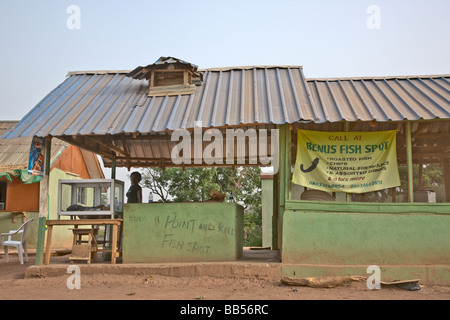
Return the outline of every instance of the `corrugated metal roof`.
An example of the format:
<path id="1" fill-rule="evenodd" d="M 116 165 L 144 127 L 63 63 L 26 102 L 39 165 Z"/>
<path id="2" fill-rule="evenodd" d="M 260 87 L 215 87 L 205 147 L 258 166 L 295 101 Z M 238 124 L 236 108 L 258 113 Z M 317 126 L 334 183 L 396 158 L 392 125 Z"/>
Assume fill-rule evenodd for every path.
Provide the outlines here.
<path id="1" fill-rule="evenodd" d="M 129 71 L 97 71 L 69 73 L 68 78 L 50 93 L 20 121 L 16 128 L 4 137 L 12 138 L 37 136 L 96 135 L 131 133 L 152 133 L 194 128 L 197 121 L 201 121 L 204 128 L 246 125 L 294 123 L 300 121 L 320 123 L 347 121 L 389 121 L 431 119 L 450 119 L 450 75 L 371 78 L 306 79 L 300 66 L 249 66 L 245 67 L 217 68 L 200 70 L 204 77 L 203 86 L 197 86 L 194 94 L 173 96 L 148 97 L 148 80 L 136 80 L 126 76 Z"/>
<path id="2" fill-rule="evenodd" d="M 200 120 L 203 128 L 215 127 L 220 128 L 243 126 L 250 128 L 273 128 L 274 124 L 294 123 L 296 127 L 343 131 L 343 120 L 352 122 L 352 130 L 378 130 L 393 126 L 402 129 L 400 120 L 441 119 L 450 119 L 450 75 L 394 77 L 306 79 L 300 66 L 249 66 L 198 70 L 203 74 L 203 85 L 195 87 L 195 94 L 157 97 L 148 95 L 149 86 L 147 80 L 138 80 L 126 76 L 130 71 L 81 71 L 69 73 L 67 79 L 51 92 L 14 127 L 4 138 L 19 138 L 14 142 L 8 142 L 4 154 L 0 152 L 0 164 L 9 166 L 16 165 L 26 166 L 32 136 L 54 136 L 101 155 L 106 166 L 110 166 L 112 157 L 116 159 L 118 166 L 140 166 L 157 165 L 170 157 L 174 142 L 168 142 L 169 132 L 178 129 L 193 129 Z M 417 132 L 437 133 L 443 138 L 449 129 L 447 121 L 428 124 L 418 130 L 418 124 L 413 124 Z M 135 138 L 137 132 L 143 134 L 143 139 Z M 374 119 L 377 123 L 375 127 L 368 123 Z M 148 140 L 146 134 L 154 134 Z M 28 137 L 23 142 L 21 137 Z"/>
<path id="3" fill-rule="evenodd" d="M 7 139 L 0 139 L 0 172 L 7 171 L 11 171 L 17 169 L 24 169 L 28 167 L 29 154 L 31 145 L 32 137 L 21 137 L 23 138 Z M 66 148 L 68 144 L 58 139 L 52 139 L 52 151 L 51 160 L 54 161 L 61 152 Z M 0 121 L 0 136 L 1 136 L 15 126 L 19 121 Z"/>
<path id="4" fill-rule="evenodd" d="M 390 77 L 325 79 L 306 79 L 318 111 L 319 122 L 360 121 L 370 121 L 374 120 L 382 122 L 391 121 L 430 119 L 450 119 L 450 75 Z"/>
<path id="5" fill-rule="evenodd" d="M 223 127 L 240 125 L 293 123 L 299 120 L 317 120 L 317 116 L 301 67 L 266 66 L 262 67 L 242 67 L 221 69 L 203 70 L 204 82 L 202 86 L 197 86 L 194 94 L 162 97 L 148 97 L 148 82 L 144 80 L 135 80 L 119 72 L 114 73 L 102 72 L 71 73 L 67 79 L 50 93 L 22 119 L 14 131 L 5 136 L 9 138 L 50 135 L 55 136 L 87 134 L 149 133 L 194 128 L 196 121 L 202 121 L 202 127 Z"/>

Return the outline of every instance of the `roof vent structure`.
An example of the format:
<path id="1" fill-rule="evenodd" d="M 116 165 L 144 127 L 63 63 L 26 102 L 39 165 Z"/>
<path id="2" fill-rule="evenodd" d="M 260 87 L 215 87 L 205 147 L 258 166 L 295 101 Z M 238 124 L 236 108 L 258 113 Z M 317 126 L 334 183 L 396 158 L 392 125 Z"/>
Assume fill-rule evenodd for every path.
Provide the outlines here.
<path id="1" fill-rule="evenodd" d="M 203 75 L 198 72 L 198 66 L 182 60 L 172 57 L 161 57 L 154 63 L 144 67 L 140 66 L 127 74 L 128 76 L 138 80 L 147 79 L 149 82 L 149 96 L 183 95 L 188 94 L 193 94 L 195 91 L 195 87 L 201 85 L 203 80 Z"/>

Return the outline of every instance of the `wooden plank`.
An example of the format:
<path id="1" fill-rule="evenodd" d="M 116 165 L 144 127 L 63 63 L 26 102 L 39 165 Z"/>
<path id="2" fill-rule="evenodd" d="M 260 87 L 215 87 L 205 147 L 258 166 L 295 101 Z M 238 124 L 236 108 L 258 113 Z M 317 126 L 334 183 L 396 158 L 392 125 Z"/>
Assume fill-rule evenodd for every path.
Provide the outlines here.
<path id="1" fill-rule="evenodd" d="M 414 279 L 410 280 L 404 280 L 388 281 L 380 281 L 380 284 L 387 285 L 405 284 L 408 283 L 418 282 L 422 279 Z"/>
<path id="2" fill-rule="evenodd" d="M 108 149 L 116 152 L 128 157 L 129 155 L 126 151 L 117 146 L 116 146 L 111 143 L 110 143 L 103 138 L 105 136 L 83 136 L 85 140 L 90 141 L 95 144 L 97 144 Z"/>
<path id="3" fill-rule="evenodd" d="M 322 276 L 320 277 L 297 278 L 291 277 L 283 277 L 280 281 L 284 284 L 294 286 L 306 286 L 316 288 L 332 288 L 355 281 L 357 282 L 361 281 L 366 280 L 366 276 Z"/>
<path id="4" fill-rule="evenodd" d="M 72 248 L 72 253 L 69 257 L 70 260 L 86 260 L 90 261 L 91 257 L 91 245 L 89 244 L 77 244 L 79 245 L 74 245 Z"/>
<path id="5" fill-rule="evenodd" d="M 48 225 L 47 236 L 47 241 L 45 255 L 44 264 L 47 265 L 49 264 L 50 260 L 51 251 L 52 239 L 53 227 L 51 224 L 49 227 Z"/>
<path id="6" fill-rule="evenodd" d="M 112 242 L 111 247 L 112 252 L 111 257 L 111 264 L 115 264 L 117 256 L 116 257 L 117 249 L 117 225 L 115 224 L 113 225 L 112 236 Z"/>
<path id="7" fill-rule="evenodd" d="M 123 219 L 81 219 L 79 220 L 47 220 L 47 226 L 64 225 L 119 225 L 123 223 Z"/>
<path id="8" fill-rule="evenodd" d="M 445 189 L 446 201 L 449 202 L 450 202 L 450 158 L 444 156 L 443 159 L 443 165 L 442 163 L 443 168 L 444 180 Z"/>
<path id="9" fill-rule="evenodd" d="M 414 196 L 413 175 L 413 168 L 412 147 L 412 140 L 411 125 L 410 121 L 405 123 L 406 141 L 406 151 L 408 171 L 408 201 L 410 202 L 414 202 Z"/>
<path id="10" fill-rule="evenodd" d="M 35 265 L 41 265 L 43 261 L 44 254 L 45 232 L 45 222 L 47 217 L 48 209 L 48 201 L 49 179 L 50 170 L 51 152 L 51 138 L 50 136 L 46 138 L 46 142 L 44 147 L 45 153 L 44 160 L 45 164 L 44 173 L 40 183 L 39 208 L 39 221 L 37 233 L 38 233 L 36 249 Z"/>

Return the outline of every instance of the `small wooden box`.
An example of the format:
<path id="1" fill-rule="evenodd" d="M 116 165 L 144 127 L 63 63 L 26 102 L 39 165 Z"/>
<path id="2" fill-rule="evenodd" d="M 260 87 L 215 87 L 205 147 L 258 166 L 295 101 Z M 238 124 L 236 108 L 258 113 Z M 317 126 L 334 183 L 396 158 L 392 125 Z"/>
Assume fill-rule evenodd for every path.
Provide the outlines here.
<path id="1" fill-rule="evenodd" d="M 72 253 L 69 257 L 70 261 L 77 260 L 86 260 L 88 264 L 90 264 L 91 256 L 91 245 L 89 244 L 78 244 L 72 246 Z"/>

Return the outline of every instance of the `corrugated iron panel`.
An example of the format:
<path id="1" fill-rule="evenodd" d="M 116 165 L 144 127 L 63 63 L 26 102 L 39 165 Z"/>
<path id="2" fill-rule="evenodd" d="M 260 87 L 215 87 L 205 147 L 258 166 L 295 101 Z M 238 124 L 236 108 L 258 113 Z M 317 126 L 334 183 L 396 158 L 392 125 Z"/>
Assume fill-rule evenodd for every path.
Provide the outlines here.
<path id="1" fill-rule="evenodd" d="M 148 82 L 144 80 L 135 80 L 120 72 L 112 73 L 74 73 L 48 95 L 22 119 L 14 131 L 7 135 L 8 138 L 27 136 L 45 136 L 49 134 L 53 136 L 88 134 L 148 133 L 194 128 L 197 121 L 201 121 L 203 127 L 223 127 L 240 125 L 292 123 L 299 120 L 316 120 L 316 112 L 307 88 L 301 67 L 245 67 L 210 70 L 203 70 L 204 82 L 202 86 L 197 86 L 195 94 L 160 97 L 148 97 Z"/>
<path id="2" fill-rule="evenodd" d="M 7 139 L 0 139 L 0 171 L 9 171 L 17 169 L 27 169 L 32 137 L 21 137 L 23 138 Z M 52 148 L 51 159 L 53 160 L 66 148 L 68 144 L 58 139 L 52 139 Z M 1 136 L 15 126 L 19 121 L 0 121 L 0 136 Z"/>
<path id="3" fill-rule="evenodd" d="M 437 76 L 382 78 L 338 79 L 308 79 L 307 81 L 316 106 L 319 113 L 320 122 L 336 122 L 344 120 L 349 121 L 398 121 L 405 120 L 434 119 L 438 118 L 445 119 L 450 119 L 450 75 L 441 75 Z"/>
<path id="4" fill-rule="evenodd" d="M 194 128 L 197 121 L 202 121 L 202 127 L 223 127 L 243 125 L 294 123 L 298 121 L 311 121 L 318 123 L 348 121 L 389 121 L 450 118 L 450 75 L 377 78 L 305 79 L 301 67 L 289 66 L 261 66 L 202 70 L 205 82 L 191 95 L 148 97 L 148 81 L 136 80 L 126 76 L 127 71 L 79 72 L 69 74 L 68 78 L 50 93 L 20 121 L 16 128 L 4 137 L 11 138 L 52 135 L 56 136 L 88 134 L 152 133 Z"/>

